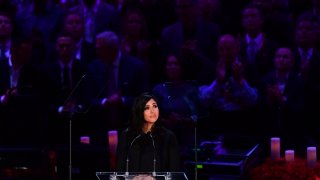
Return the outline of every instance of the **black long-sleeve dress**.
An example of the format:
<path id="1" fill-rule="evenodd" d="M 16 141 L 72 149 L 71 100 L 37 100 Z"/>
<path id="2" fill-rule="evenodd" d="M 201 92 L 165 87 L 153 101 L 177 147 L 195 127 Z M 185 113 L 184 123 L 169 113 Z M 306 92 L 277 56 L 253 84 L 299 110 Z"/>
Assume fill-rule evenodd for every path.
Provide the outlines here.
<path id="1" fill-rule="evenodd" d="M 150 133 L 140 133 L 135 132 L 129 128 L 123 131 L 120 136 L 117 151 L 117 172 L 123 172 L 127 171 L 132 172 L 154 172 L 152 171 L 161 172 L 178 172 L 181 166 L 179 148 L 176 137 L 173 132 L 163 127 L 157 127 Z M 126 161 L 128 156 L 129 161 L 128 165 L 128 169 L 126 168 L 127 162 Z M 154 166 L 154 156 L 156 160 L 154 168 Z M 153 144 L 153 139 L 154 141 L 154 147 Z"/>

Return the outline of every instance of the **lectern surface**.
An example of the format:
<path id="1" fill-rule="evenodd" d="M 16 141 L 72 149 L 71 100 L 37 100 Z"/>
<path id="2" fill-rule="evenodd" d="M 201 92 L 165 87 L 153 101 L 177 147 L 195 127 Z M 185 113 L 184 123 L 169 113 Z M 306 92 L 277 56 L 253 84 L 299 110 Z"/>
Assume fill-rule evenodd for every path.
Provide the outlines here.
<path id="1" fill-rule="evenodd" d="M 182 172 L 96 172 L 96 175 L 99 180 L 188 180 L 187 176 Z"/>

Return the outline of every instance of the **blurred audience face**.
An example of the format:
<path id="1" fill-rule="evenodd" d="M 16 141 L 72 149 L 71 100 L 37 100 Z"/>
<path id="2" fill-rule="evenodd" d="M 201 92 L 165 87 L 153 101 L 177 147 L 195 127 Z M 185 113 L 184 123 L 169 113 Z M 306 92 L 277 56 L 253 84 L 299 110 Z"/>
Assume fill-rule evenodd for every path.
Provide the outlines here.
<path id="1" fill-rule="evenodd" d="M 13 29 L 11 20 L 8 16 L 0 15 L 0 37 L 6 37 L 11 36 L 12 31 Z"/>
<path id="2" fill-rule="evenodd" d="M 258 6 L 265 11 L 267 11 L 267 12 L 272 9 L 272 1 L 270 0 L 253 0 L 252 3 Z"/>
<path id="3" fill-rule="evenodd" d="M 166 74 L 169 80 L 177 80 L 181 79 L 181 65 L 179 61 L 175 56 L 171 55 L 167 59 L 165 68 Z"/>
<path id="4" fill-rule="evenodd" d="M 239 53 L 239 42 L 231 35 L 223 35 L 220 39 L 218 43 L 218 51 L 220 60 L 227 64 L 229 64 L 233 63 L 236 59 Z"/>
<path id="5" fill-rule="evenodd" d="M 309 44 L 313 44 L 315 40 L 316 38 L 317 40 L 315 26 L 312 21 L 303 21 L 303 20 L 299 22 L 298 23 L 296 27 L 296 40 L 299 46 L 300 45 Z"/>
<path id="6" fill-rule="evenodd" d="M 96 41 L 96 52 L 99 59 L 106 63 L 113 63 L 116 59 L 118 55 L 119 51 L 119 46 L 118 44 L 105 42 L 105 39 L 101 38 L 97 38 Z"/>
<path id="7" fill-rule="evenodd" d="M 288 8 L 289 6 L 289 0 L 273 0 L 271 1 L 273 6 L 273 7 L 277 7 L 280 8 L 278 7 Z"/>
<path id="8" fill-rule="evenodd" d="M 244 9 L 244 10 L 242 14 L 242 21 L 243 27 L 244 27 L 246 31 L 260 31 L 262 29 L 263 21 L 262 17 L 259 10 L 256 8 L 251 7 Z"/>
<path id="9" fill-rule="evenodd" d="M 221 7 L 220 0 L 199 0 L 199 8 L 201 13 L 203 17 L 203 18 L 209 20 L 213 18 L 214 14 L 218 13 L 219 12 Z"/>
<path id="10" fill-rule="evenodd" d="M 140 0 L 140 3 L 144 6 L 150 6 L 154 5 L 157 1 L 158 0 Z"/>
<path id="11" fill-rule="evenodd" d="M 280 70 L 281 71 L 285 71 L 289 70 L 292 66 L 294 61 L 293 60 L 293 55 L 290 49 L 285 47 L 281 48 L 280 48 L 276 51 L 275 58 L 275 63 L 276 69 Z"/>
<path id="12" fill-rule="evenodd" d="M 97 0 L 83 0 L 84 5 L 88 7 L 93 7 L 95 5 Z"/>
<path id="13" fill-rule="evenodd" d="M 66 15 L 65 23 L 64 27 L 66 32 L 70 33 L 75 39 L 80 39 L 83 35 L 83 29 L 84 27 L 82 19 L 80 16 L 80 15 L 75 14 L 71 14 L 67 16 Z"/>
<path id="14" fill-rule="evenodd" d="M 194 20 L 196 17 L 197 19 L 197 6 L 196 1 L 198 0 L 176 0 L 176 8 L 177 14 L 179 18 L 183 25 L 184 24 L 188 24 Z"/>
<path id="15" fill-rule="evenodd" d="M 143 28 L 143 21 L 141 16 L 140 15 L 140 14 L 132 12 L 132 13 L 127 16 L 128 18 L 126 20 L 126 31 L 129 35 L 136 36 L 140 36 L 142 32 Z"/>
<path id="16" fill-rule="evenodd" d="M 73 39 L 69 36 L 59 36 L 56 43 L 56 49 L 60 59 L 61 60 L 65 63 L 67 63 L 71 61 L 73 57 L 75 49 L 75 45 Z"/>

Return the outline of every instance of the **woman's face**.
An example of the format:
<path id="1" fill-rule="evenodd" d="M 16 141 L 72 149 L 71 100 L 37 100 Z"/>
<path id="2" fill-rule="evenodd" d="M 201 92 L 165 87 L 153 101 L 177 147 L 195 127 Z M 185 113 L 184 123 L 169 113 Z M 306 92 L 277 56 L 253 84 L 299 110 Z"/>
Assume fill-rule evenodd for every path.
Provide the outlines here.
<path id="1" fill-rule="evenodd" d="M 150 99 L 146 104 L 144 110 L 144 118 L 146 122 L 146 123 L 150 123 L 153 124 L 158 120 L 159 115 L 159 111 L 158 106 L 155 100 L 154 99 Z"/>

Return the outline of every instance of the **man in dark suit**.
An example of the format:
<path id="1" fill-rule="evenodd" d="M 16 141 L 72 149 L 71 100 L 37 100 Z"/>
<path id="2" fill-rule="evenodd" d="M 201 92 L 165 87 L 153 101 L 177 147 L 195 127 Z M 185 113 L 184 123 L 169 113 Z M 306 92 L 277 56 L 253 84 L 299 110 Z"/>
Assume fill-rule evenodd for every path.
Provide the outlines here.
<path id="1" fill-rule="evenodd" d="M 75 55 L 75 60 L 77 60 L 83 63 L 83 64 L 87 64 L 95 59 L 95 45 L 94 43 L 86 42 L 84 38 L 84 30 L 85 24 L 83 17 L 78 13 L 74 12 L 70 12 L 65 16 L 64 23 L 64 31 L 68 32 L 73 38 L 76 44 Z"/>
<path id="2" fill-rule="evenodd" d="M 265 151 L 266 156 L 269 149 L 269 138 L 273 136 L 279 136 L 283 138 L 282 145 L 288 149 L 293 148 L 301 157 L 305 152 L 305 147 L 307 146 L 308 132 L 306 126 L 301 127 L 301 121 L 304 117 L 303 112 L 304 105 L 302 81 L 298 77 L 298 73 L 293 71 L 294 57 L 291 49 L 287 47 L 281 47 L 276 51 L 274 60 L 275 68 L 260 79 L 259 92 L 260 93 L 259 110 L 259 130 L 262 134 L 264 139 L 262 144 Z"/>
<path id="3" fill-rule="evenodd" d="M 1 99 L 0 103 L 1 119 L 1 137 L 0 144 L 17 145 L 35 145 L 44 144 L 46 141 L 46 130 L 45 107 L 43 106 L 44 100 L 41 96 L 41 84 L 40 80 L 42 76 L 38 67 L 31 63 L 31 57 L 32 49 L 31 40 L 27 38 L 22 38 L 11 41 L 10 50 L 11 56 L 7 59 L 0 60 L 0 93 Z"/>
<path id="4" fill-rule="evenodd" d="M 317 31 L 318 21 L 312 16 L 307 15 L 303 15 L 298 18 L 295 29 L 295 42 L 293 52 L 295 58 L 294 71 L 298 72 L 299 78 L 303 84 L 303 93 L 301 94 L 304 98 L 305 103 L 304 122 L 308 128 L 308 132 L 312 132 L 314 137 L 319 137 L 318 133 L 320 132 L 316 125 L 315 126 L 314 116 L 318 116 L 319 109 L 318 108 L 318 104 L 320 100 L 320 54 L 319 50 L 316 46 L 317 40 Z"/>
<path id="5" fill-rule="evenodd" d="M 73 112 L 75 107 L 83 106 L 83 100 L 80 98 L 84 97 L 84 93 L 85 91 L 83 79 L 85 73 L 86 67 L 80 62 L 74 59 L 75 43 L 71 35 L 67 33 L 63 33 L 58 36 L 56 43 L 56 57 L 55 61 L 47 63 L 44 68 L 48 76 L 46 81 L 48 89 L 47 88 L 48 97 L 50 97 L 49 102 L 49 109 L 52 117 L 51 122 L 53 127 L 51 132 L 53 143 L 67 143 L 68 141 L 69 123 L 68 123 L 71 117 L 67 116 L 63 116 Z M 79 139 L 78 134 L 76 127 L 74 133 L 75 131 L 74 137 Z M 79 122 L 80 120 L 76 121 Z"/>
<path id="6" fill-rule="evenodd" d="M 149 79 L 147 75 L 147 70 L 144 63 L 142 61 L 126 55 L 120 51 L 120 42 L 118 37 L 113 31 L 106 31 L 96 35 L 96 43 L 97 59 L 90 64 L 88 68 L 88 74 L 89 78 L 92 78 L 88 86 L 89 100 L 92 107 L 92 120 L 93 130 L 98 134 L 98 138 L 102 138 L 102 141 L 106 141 L 107 130 L 113 129 L 120 130 L 124 128 L 128 120 L 128 114 L 133 98 L 142 92 L 148 90 L 149 86 Z"/>
<path id="7" fill-rule="evenodd" d="M 242 25 L 244 29 L 244 32 L 241 38 L 240 43 L 240 52 L 241 60 L 243 61 L 245 69 L 245 75 L 248 81 L 252 86 L 256 86 L 260 78 L 266 74 L 271 71 L 274 66 L 273 60 L 274 54 L 278 46 L 276 42 L 266 36 L 266 34 L 263 29 L 264 23 L 264 18 L 262 12 L 258 6 L 253 4 L 249 4 L 243 9 L 242 14 Z"/>

